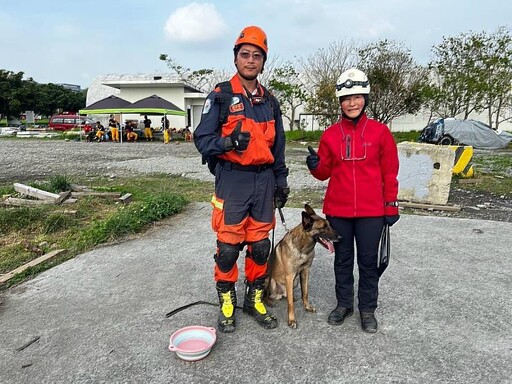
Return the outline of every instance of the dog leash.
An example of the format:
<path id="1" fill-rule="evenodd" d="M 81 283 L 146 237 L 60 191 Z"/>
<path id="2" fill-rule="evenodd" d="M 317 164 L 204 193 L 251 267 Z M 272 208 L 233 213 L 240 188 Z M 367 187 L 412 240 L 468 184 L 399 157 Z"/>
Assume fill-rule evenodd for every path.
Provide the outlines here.
<path id="1" fill-rule="evenodd" d="M 202 304 L 214 306 L 219 306 L 219 303 L 215 303 L 203 301 L 195 301 L 197 302 L 190 303 L 173 310 L 165 315 L 166 319 L 190 307 L 195 305 Z M 235 308 L 242 309 L 244 309 L 243 308 L 239 306 L 235 306 Z"/>
<path id="2" fill-rule="evenodd" d="M 282 208 L 278 208 L 278 211 L 280 216 L 281 222 L 287 233 L 288 231 L 289 233 L 289 231 L 286 224 L 284 216 L 282 210 Z"/>

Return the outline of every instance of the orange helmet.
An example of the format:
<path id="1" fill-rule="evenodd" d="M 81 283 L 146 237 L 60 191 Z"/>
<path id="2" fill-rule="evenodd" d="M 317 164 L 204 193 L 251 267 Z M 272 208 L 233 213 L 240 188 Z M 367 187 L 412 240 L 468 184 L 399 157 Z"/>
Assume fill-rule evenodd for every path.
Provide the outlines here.
<path id="1" fill-rule="evenodd" d="M 251 44 L 260 48 L 264 52 L 265 60 L 267 55 L 268 51 L 267 35 L 262 29 L 256 26 L 248 26 L 243 29 L 239 35 L 235 43 L 234 49 L 235 53 L 238 51 L 240 45 L 245 44 Z"/>

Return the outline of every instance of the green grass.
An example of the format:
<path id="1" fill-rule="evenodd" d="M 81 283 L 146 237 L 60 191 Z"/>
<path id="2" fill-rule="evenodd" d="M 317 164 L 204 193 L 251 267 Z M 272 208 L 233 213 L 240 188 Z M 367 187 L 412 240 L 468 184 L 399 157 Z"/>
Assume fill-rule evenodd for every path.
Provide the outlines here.
<path id="1" fill-rule="evenodd" d="M 393 132 L 393 136 L 394 136 L 396 142 L 398 143 L 406 141 L 412 142 L 416 142 L 419 136 L 420 136 L 420 132 L 418 131 L 411 131 L 409 132 Z"/>
<path id="2" fill-rule="evenodd" d="M 509 198 L 512 196 L 512 151 L 504 151 L 506 152 L 479 153 L 474 155 L 472 160 L 475 171 L 475 178 L 480 181 L 477 183 L 464 185 L 464 189 L 486 192 Z"/>
<path id="3" fill-rule="evenodd" d="M 98 190 L 132 194 L 132 203 L 125 205 L 110 199 L 94 197 L 80 197 L 75 204 L 55 205 L 47 205 L 32 207 L 0 207 L 0 273 L 6 273 L 54 249 L 66 249 L 67 253 L 35 267 L 28 268 L 25 272 L 15 276 L 0 288 L 4 289 L 25 280 L 46 269 L 102 244 L 119 241 L 127 236 L 142 232 L 153 223 L 181 212 L 190 201 L 208 201 L 213 190 L 213 183 L 200 182 L 176 176 L 158 175 L 114 179 L 96 178 L 85 180 L 74 180 L 66 175 L 55 176 L 31 185 L 48 191 L 57 192 L 64 190 L 72 183 L 86 186 Z M 1 186 L 0 191 L 13 194 L 14 190 L 9 186 Z"/>

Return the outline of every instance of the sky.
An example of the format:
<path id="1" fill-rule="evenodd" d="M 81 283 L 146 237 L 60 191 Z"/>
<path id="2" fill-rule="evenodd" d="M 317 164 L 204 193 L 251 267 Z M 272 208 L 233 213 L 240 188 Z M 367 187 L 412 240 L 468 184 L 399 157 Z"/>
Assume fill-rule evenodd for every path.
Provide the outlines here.
<path id="1" fill-rule="evenodd" d="M 471 31 L 492 33 L 502 26 L 510 28 L 512 21 L 512 2 L 503 0 L 295 0 L 209 1 L 137 0 L 0 0 L 0 69 L 16 72 L 20 72 L 40 83 L 68 83 L 87 88 L 97 76 L 112 74 L 152 74 L 170 72 L 165 62 L 158 59 L 161 53 L 167 54 L 182 66 L 193 70 L 210 68 L 234 71 L 232 48 L 237 36 L 246 25 L 259 25 L 268 35 L 269 57 L 285 61 L 308 57 L 336 42 L 343 41 L 365 44 L 386 39 L 403 43 L 411 52 L 418 64 L 427 64 L 431 58 L 432 47 L 441 43 L 444 37 L 457 36 Z"/>

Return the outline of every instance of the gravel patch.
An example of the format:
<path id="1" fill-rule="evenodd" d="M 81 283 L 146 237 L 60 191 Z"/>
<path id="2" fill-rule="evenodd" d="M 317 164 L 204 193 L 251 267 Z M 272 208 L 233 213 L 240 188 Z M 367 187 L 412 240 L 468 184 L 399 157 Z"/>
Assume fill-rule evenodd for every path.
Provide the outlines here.
<path id="1" fill-rule="evenodd" d="M 27 140 L 0 140 L 0 147 L 2 170 L 0 174 L 0 182 L 20 182 L 62 174 L 91 176 L 96 175 L 111 177 L 124 176 L 131 176 L 141 173 L 163 173 L 182 176 L 204 181 L 214 181 L 206 165 L 201 165 L 201 158 L 193 143 L 187 142 L 173 143 L 166 145 L 160 142 L 118 143 L 92 143 L 72 141 Z M 326 183 L 317 180 L 310 176 L 305 163 L 306 150 L 291 149 L 287 152 L 288 166 L 290 170 L 288 181 L 291 189 L 302 189 L 306 188 L 321 189 L 325 188 Z"/>

